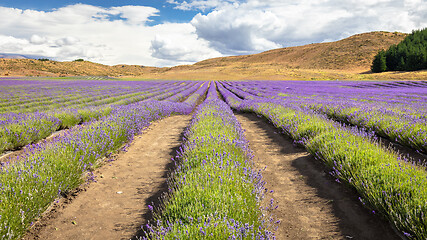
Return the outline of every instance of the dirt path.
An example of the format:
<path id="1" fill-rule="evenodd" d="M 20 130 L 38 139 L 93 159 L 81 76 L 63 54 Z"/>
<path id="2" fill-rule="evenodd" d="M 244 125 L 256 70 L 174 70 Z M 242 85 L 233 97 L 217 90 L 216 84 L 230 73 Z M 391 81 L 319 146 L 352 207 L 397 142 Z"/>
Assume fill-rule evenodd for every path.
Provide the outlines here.
<path id="1" fill-rule="evenodd" d="M 175 156 L 176 150 L 181 144 L 181 134 L 190 121 L 191 116 L 174 116 L 153 123 L 144 133 L 136 137 L 126 152 L 118 155 L 117 160 L 98 169 L 94 175 L 98 175 L 96 183 L 91 183 L 87 189 L 79 193 L 71 202 L 56 209 L 54 214 L 42 220 L 39 228 L 31 230 L 24 239 L 98 239 L 102 240 L 111 239 L 129 239 L 135 236 L 147 220 L 151 218 L 151 213 L 146 206 L 156 201 L 166 189 L 166 180 L 171 164 L 171 158 Z"/>
<path id="2" fill-rule="evenodd" d="M 302 148 L 296 147 L 292 144 L 292 140 L 278 133 L 277 129 L 271 124 L 253 114 L 238 114 L 236 115 L 242 126 L 246 130 L 245 134 L 255 155 L 254 159 L 258 168 L 267 167 L 263 174 L 269 190 L 274 190 L 272 196 L 278 203 L 279 207 L 273 214 L 282 221 L 276 233 L 277 239 L 391 239 L 400 239 L 388 224 L 361 206 L 357 196 L 354 192 L 336 182 L 326 173 L 327 169 Z"/>

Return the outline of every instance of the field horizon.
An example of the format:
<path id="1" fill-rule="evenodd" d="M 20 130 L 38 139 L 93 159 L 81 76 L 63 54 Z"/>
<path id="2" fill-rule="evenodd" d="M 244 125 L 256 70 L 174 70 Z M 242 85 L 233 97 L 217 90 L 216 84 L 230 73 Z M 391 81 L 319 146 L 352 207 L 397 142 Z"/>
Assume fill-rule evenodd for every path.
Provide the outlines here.
<path id="1" fill-rule="evenodd" d="M 427 79 L 427 71 L 371 73 L 370 68 L 373 58 L 379 50 L 387 48 L 402 41 L 408 34 L 396 32 L 377 31 L 359 34 L 334 42 L 316 43 L 300 46 L 275 49 L 255 54 L 224 57 L 208 59 L 189 65 L 180 65 L 172 67 L 155 67 L 121 64 L 112 66 L 86 61 L 61 62 L 57 61 L 43 61 L 32 59 L 0 59 L 0 77 L 59 77 L 82 76 L 106 76 L 127 79 L 153 79 L 176 80 L 315 80 L 421 80 Z"/>

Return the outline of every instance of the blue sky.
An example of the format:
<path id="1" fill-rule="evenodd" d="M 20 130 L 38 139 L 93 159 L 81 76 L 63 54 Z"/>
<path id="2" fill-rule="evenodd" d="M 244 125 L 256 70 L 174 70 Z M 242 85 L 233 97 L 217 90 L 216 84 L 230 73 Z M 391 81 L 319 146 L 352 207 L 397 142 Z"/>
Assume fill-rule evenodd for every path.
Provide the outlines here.
<path id="1" fill-rule="evenodd" d="M 304 0 L 134 0 L 108 0 L 104 1 L 86 0 L 79 2 L 64 0 L 52 1 L 0 0 L 0 53 L 24 54 L 42 56 L 61 61 L 69 61 L 79 58 L 110 65 L 121 64 L 133 64 L 149 66 L 171 66 L 194 63 L 209 58 L 234 55 L 251 54 L 278 48 L 339 40 L 355 34 L 373 31 L 408 32 L 412 30 L 427 27 L 427 0 L 324 0 L 320 1 Z"/>
<path id="2" fill-rule="evenodd" d="M 56 0 L 46 0 L 42 1 L 38 0 L 34 0 L 30 1 L 26 0 L 0 0 L 0 6 L 17 8 L 24 9 L 31 9 L 43 11 L 50 11 L 55 8 L 66 7 L 64 6 L 80 3 L 97 6 L 109 8 L 110 7 L 130 5 L 137 5 L 148 6 L 153 7 L 160 10 L 159 16 L 150 17 L 154 21 L 149 24 L 159 24 L 165 21 L 174 22 L 189 22 L 199 11 L 196 10 L 186 11 L 179 10 L 174 8 L 176 5 L 168 3 L 164 1 L 158 0 L 134 0 L 130 1 L 114 0 L 109 0 L 101 1 L 97 0 L 85 1 Z"/>

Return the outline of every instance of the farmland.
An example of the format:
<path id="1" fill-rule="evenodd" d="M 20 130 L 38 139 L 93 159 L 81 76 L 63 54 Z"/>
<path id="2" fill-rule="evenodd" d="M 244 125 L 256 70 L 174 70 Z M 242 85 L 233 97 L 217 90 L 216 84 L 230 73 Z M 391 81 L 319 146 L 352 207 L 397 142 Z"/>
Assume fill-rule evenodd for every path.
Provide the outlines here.
<path id="1" fill-rule="evenodd" d="M 118 224 L 130 226 L 116 237 L 151 239 L 284 239 L 348 238 L 367 239 L 379 237 L 417 239 L 427 239 L 427 178 L 425 157 L 427 150 L 427 81 L 363 82 L 347 81 L 126 81 L 107 78 L 92 80 L 64 79 L 0 79 L 0 164 L 0 235 L 2 239 L 47 239 L 97 236 L 101 239 L 121 231 L 112 228 Z M 47 218 L 56 204 L 83 186 L 89 186 L 70 203 L 61 205 L 62 215 Z M 71 209 L 75 201 L 88 206 L 109 191 L 114 194 L 84 211 Z M 114 217 L 132 206 L 123 207 L 120 203 L 142 198 L 132 203 L 135 219 Z M 115 216 L 102 215 L 111 209 Z M 110 190 L 119 183 L 121 190 Z M 69 214 L 78 219 L 61 218 Z M 155 153 L 143 157 L 145 151 Z M 305 168 L 297 166 L 303 160 Z M 116 207 L 111 206 L 118 196 Z M 102 208 L 110 200 L 110 207 Z M 311 185 L 309 179 L 318 179 Z M 341 199 L 347 199 L 344 208 Z M 151 134 L 151 140 L 143 140 Z M 100 217 L 95 222 L 93 215 Z"/>

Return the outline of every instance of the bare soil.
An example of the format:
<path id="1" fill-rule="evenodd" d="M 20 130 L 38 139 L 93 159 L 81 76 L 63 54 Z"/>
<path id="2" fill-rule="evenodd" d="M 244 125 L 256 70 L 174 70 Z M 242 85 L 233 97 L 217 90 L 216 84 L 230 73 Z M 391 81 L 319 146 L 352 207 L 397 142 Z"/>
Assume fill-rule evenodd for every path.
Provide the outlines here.
<path id="1" fill-rule="evenodd" d="M 275 191 L 270 196 L 280 205 L 273 213 L 281 222 L 276 233 L 277 239 L 387 239 L 391 240 L 400 238 L 388 223 L 361 205 L 357 195 L 353 190 L 334 181 L 325 166 L 302 148 L 294 146 L 291 139 L 279 133 L 273 125 L 253 114 L 245 113 L 236 115 L 242 126 L 246 130 L 245 134 L 255 155 L 254 162 L 259 169 L 267 168 L 263 173 L 268 189 Z M 265 201 L 271 201 L 268 197 Z"/>
<path id="2" fill-rule="evenodd" d="M 55 206 L 28 232 L 24 239 L 130 239 L 141 234 L 141 226 L 146 224 L 152 217 L 147 205 L 155 205 L 159 198 L 167 189 L 166 180 L 172 166 L 171 158 L 175 156 L 177 150 L 181 144 L 183 130 L 189 123 L 191 116 L 184 116 L 180 115 L 170 117 L 153 123 L 143 134 L 136 136 L 126 152 L 121 153 L 115 160 L 99 168 L 95 173 L 97 181 L 82 189 L 78 189 Z"/>

